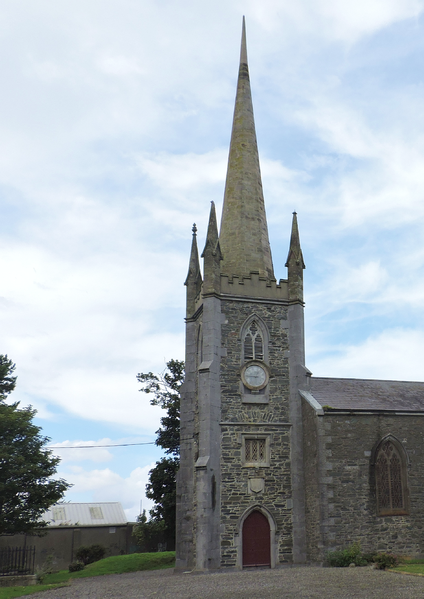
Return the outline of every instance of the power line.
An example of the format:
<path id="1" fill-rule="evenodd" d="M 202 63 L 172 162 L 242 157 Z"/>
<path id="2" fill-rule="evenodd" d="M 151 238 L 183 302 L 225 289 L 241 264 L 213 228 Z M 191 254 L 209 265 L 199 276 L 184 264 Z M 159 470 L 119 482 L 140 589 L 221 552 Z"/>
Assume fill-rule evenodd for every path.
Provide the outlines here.
<path id="1" fill-rule="evenodd" d="M 97 445 L 70 446 L 49 446 L 46 448 L 51 449 L 77 449 L 94 448 L 117 447 L 122 447 L 142 445 L 155 444 L 155 442 L 144 442 L 142 443 L 133 443 L 119 444 Z"/>

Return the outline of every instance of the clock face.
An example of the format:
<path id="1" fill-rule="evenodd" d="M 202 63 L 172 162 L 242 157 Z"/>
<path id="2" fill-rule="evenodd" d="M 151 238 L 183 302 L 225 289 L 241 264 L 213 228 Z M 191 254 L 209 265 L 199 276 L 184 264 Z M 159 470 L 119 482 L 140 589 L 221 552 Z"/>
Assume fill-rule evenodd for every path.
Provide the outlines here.
<path id="1" fill-rule="evenodd" d="M 256 388 L 260 388 L 264 386 L 266 382 L 267 378 L 267 374 L 263 367 L 257 364 L 253 364 L 246 367 L 244 371 L 244 377 L 245 381 L 249 387 Z"/>

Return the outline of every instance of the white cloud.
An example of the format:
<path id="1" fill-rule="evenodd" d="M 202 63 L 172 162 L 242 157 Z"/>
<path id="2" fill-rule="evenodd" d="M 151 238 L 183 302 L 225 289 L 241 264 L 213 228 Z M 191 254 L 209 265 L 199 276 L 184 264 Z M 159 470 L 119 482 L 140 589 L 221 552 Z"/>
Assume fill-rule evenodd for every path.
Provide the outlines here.
<path id="1" fill-rule="evenodd" d="M 148 474 L 155 464 L 151 463 L 143 467 L 138 467 L 133 470 L 128 477 L 122 477 L 116 472 L 108 468 L 101 470 L 97 469 L 91 470 L 86 470 L 81 467 L 75 466 L 60 471 L 58 474 L 74 485 L 73 489 L 67 492 L 65 500 L 78 501 L 81 494 L 85 494 L 85 501 L 99 502 L 104 501 L 120 501 L 130 522 L 135 520 L 140 511 L 140 501 L 147 514 L 153 505 L 152 501 L 145 497 L 145 487 L 148 481 Z"/>
<path id="2" fill-rule="evenodd" d="M 109 249 L 96 248 L 88 253 L 87 259 L 73 256 L 69 251 L 54 252 L 55 233 L 47 242 L 53 246 L 19 243 L 3 247 L 2 258 L 5 283 L 2 290 L 3 304 L 0 319 L 4 342 L 8 352 L 18 365 L 19 379 L 17 398 L 32 404 L 46 415 L 46 401 L 58 405 L 70 412 L 93 420 L 120 423 L 134 428 L 142 426 L 143 430 L 156 429 L 160 412 L 137 394 L 138 387 L 135 377 L 138 371 L 163 370 L 165 360 L 183 355 L 183 320 L 184 288 L 182 284 L 187 262 L 168 252 L 156 255 L 146 248 L 144 252 L 135 239 L 127 240 L 128 247 L 109 253 Z M 165 312 L 168 306 L 181 313 L 180 326 L 175 330 L 161 322 L 158 306 Z M 145 261 L 140 268 L 140 249 Z M 96 233 L 92 230 L 92 243 Z M 63 232 L 64 242 L 69 241 Z"/>
<path id="3" fill-rule="evenodd" d="M 403 130 L 388 127 L 388 120 L 396 119 L 396 107 L 410 114 L 415 108 L 415 99 L 411 98 L 410 105 L 402 99 L 394 103 L 393 110 L 381 121 L 375 121 L 372 114 L 366 114 L 363 108 L 342 103 L 329 89 L 318 99 L 314 100 L 308 107 L 296 113 L 297 120 L 310 130 L 315 130 L 326 146 L 326 150 L 346 160 L 346 168 L 340 168 L 340 162 L 330 166 L 324 185 L 318 191 L 319 201 L 311 208 L 322 215 L 332 212 L 332 218 L 339 218 L 339 227 L 348 228 L 364 226 L 375 229 L 395 228 L 403 224 L 420 219 L 424 222 L 424 173 L 422 166 L 424 159 L 424 146 L 420 126 L 424 124 L 408 118 L 402 120 Z M 309 160 L 309 168 L 320 168 L 319 159 L 315 165 Z"/>
<path id="4" fill-rule="evenodd" d="M 334 348 L 323 358 L 316 357 L 310 364 L 315 376 L 330 376 L 354 378 L 364 378 L 398 380 L 424 380 L 424 365 L 422 359 L 422 349 L 424 341 L 424 332 L 420 330 L 407 330 L 398 328 L 388 330 L 367 339 L 362 343 L 355 345 L 340 345 Z"/>
<path id="5" fill-rule="evenodd" d="M 348 0 L 299 0 L 298 2 L 267 0 L 258 3 L 253 0 L 243 2 L 243 6 L 248 6 L 248 10 L 244 10 L 248 17 L 252 17 L 262 25 L 267 32 L 274 32 L 283 29 L 286 38 L 300 35 L 323 39 L 327 41 L 338 40 L 351 44 L 364 36 L 372 34 L 402 20 L 418 17 L 423 9 L 423 3 L 419 0 L 359 0 L 353 3 Z"/>
<path id="6" fill-rule="evenodd" d="M 98 59 L 98 63 L 101 70 L 108 74 L 123 77 L 134 74 L 146 74 L 146 70 L 142 68 L 140 62 L 133 57 L 129 57 L 121 55 L 104 55 Z"/>
<path id="7" fill-rule="evenodd" d="M 322 311 L 320 317 L 353 303 L 379 304 L 380 309 L 384 301 L 393 305 L 394 297 L 386 298 L 387 289 L 391 283 L 389 275 L 378 261 L 369 261 L 355 267 L 347 260 L 341 260 L 334 256 L 332 262 L 332 275 L 327 278 L 325 287 L 320 288 L 308 297 L 308 303 L 316 310 L 319 305 Z"/>
<path id="8" fill-rule="evenodd" d="M 414 0 L 334 0 L 199 2 L 160 3 L 149 0 L 123 2 L 16 0 L 0 6 L 0 76 L 7 92 L 0 95 L 0 240 L 2 349 L 17 362 L 19 378 L 15 398 L 34 405 L 52 428 L 62 412 L 105 427 L 98 435 L 113 438 L 130 433 L 154 435 L 161 412 L 138 393 L 137 371 L 162 371 L 166 359 L 183 356 L 185 276 L 193 221 L 198 222 L 200 247 L 205 235 L 210 200 L 222 201 L 233 105 L 242 13 L 246 14 L 254 101 L 270 228 L 283 251 L 273 256 L 283 263 L 290 233 L 279 226 L 298 208 L 310 293 L 307 315 L 313 321 L 311 351 L 318 368 L 337 376 L 337 371 L 365 376 L 419 375 L 420 322 L 415 333 L 409 330 L 408 309 L 418 315 L 424 308 L 422 229 L 424 218 L 424 159 L 421 78 L 422 1 Z M 123 464 L 93 471 L 81 466 L 83 459 L 109 461 L 109 450 L 60 449 L 76 454 L 63 466 L 76 485 L 70 494 L 116 500 L 118 492 L 128 510 L 136 510 L 151 464 L 123 474 Z M 386 336 L 366 318 L 366 312 L 378 323 L 383 314 L 400 327 Z M 333 333 L 340 323 L 361 340 L 344 344 L 343 332 Z M 326 335 L 317 342 L 317 329 L 332 331 L 331 345 Z M 60 437 L 74 439 L 74 429 Z M 407 366 L 408 349 L 415 352 Z"/>
<path id="9" fill-rule="evenodd" d="M 95 446 L 100 446 L 112 444 L 112 440 L 108 438 L 105 438 L 98 441 L 71 441 L 67 440 L 62 442 L 55 443 L 46 447 L 55 447 L 52 450 L 54 455 L 60 457 L 62 465 L 67 462 L 78 462 L 88 460 L 95 462 L 102 462 L 109 461 L 113 459 L 111 452 L 105 447 L 92 447 Z M 85 449 L 83 448 L 88 446 L 91 446 L 89 448 Z"/>
<path id="10" fill-rule="evenodd" d="M 223 184 L 225 180 L 225 171 L 228 158 L 228 149 L 219 149 L 203 154 L 197 154 L 191 153 L 178 155 L 161 152 L 153 155 L 145 154 L 138 157 L 138 162 L 142 172 L 146 175 L 161 189 L 161 193 L 171 193 L 173 197 L 184 200 L 187 193 L 191 194 L 209 185 Z"/>
<path id="11" fill-rule="evenodd" d="M 315 5 L 316 11 L 326 23 L 325 34 L 331 33 L 335 38 L 354 42 L 361 36 L 371 34 L 402 20 L 417 17 L 423 11 L 423 3 L 418 0 L 363 0 L 353 3 L 348 0 L 319 0 Z"/>

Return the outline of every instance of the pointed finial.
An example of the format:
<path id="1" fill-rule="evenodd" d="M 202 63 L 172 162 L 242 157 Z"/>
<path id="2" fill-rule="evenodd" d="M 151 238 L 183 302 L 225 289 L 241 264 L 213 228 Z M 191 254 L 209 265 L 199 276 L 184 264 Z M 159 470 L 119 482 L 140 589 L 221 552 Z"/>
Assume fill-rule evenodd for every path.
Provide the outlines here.
<path id="1" fill-rule="evenodd" d="M 291 301 L 303 302 L 303 270 L 305 266 L 301 249 L 299 231 L 296 212 L 293 212 L 292 228 L 289 251 L 286 264 L 288 268 L 288 275 L 289 297 Z"/>
<path id="2" fill-rule="evenodd" d="M 298 266 L 299 264 L 302 269 L 306 268 L 305 267 L 300 242 L 299 232 L 297 218 L 297 214 L 294 210 L 293 214 L 291 236 L 290 242 L 289 253 L 287 258 L 286 267 L 290 267 L 290 263 L 293 258 Z"/>
<path id="3" fill-rule="evenodd" d="M 196 307 L 196 299 L 200 293 L 202 282 L 199 260 L 196 234 L 197 228 L 195 223 L 192 229 L 193 233 L 192 240 L 190 257 L 188 273 L 184 284 L 187 288 L 187 313 L 186 311 L 187 318 L 191 317 L 195 311 Z"/>
<path id="4" fill-rule="evenodd" d="M 204 257 L 206 249 L 209 245 L 215 252 L 215 247 L 218 241 L 218 234 L 216 212 L 215 207 L 215 203 L 211 200 L 211 206 L 208 227 L 207 233 L 206 244 L 201 257 Z"/>
<path id="5" fill-rule="evenodd" d="M 204 258 L 204 279 L 202 291 L 204 297 L 209 294 L 214 293 L 220 293 L 220 264 L 222 257 L 218 236 L 218 232 L 215 205 L 212 201 L 209 220 L 205 247 L 201 256 Z"/>
<path id="6" fill-rule="evenodd" d="M 241 47 L 240 60 L 240 64 L 245 63 L 243 64 L 248 64 L 247 55 L 246 33 L 245 21 L 245 17 L 243 15 L 242 26 L 242 34 Z"/>

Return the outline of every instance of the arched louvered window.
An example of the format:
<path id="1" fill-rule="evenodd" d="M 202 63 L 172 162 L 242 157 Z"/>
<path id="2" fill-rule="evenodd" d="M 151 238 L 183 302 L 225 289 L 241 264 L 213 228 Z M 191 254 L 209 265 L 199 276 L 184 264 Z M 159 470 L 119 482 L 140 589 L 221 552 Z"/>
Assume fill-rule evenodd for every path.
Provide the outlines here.
<path id="1" fill-rule="evenodd" d="M 408 504 L 407 481 L 406 462 L 403 449 L 391 439 L 385 439 L 380 445 L 377 450 L 375 460 L 375 472 L 377 499 L 377 512 L 379 516 L 392 515 L 403 515 L 408 513 Z"/>
<path id="2" fill-rule="evenodd" d="M 249 326 L 245 332 L 243 343 L 244 361 L 252 360 L 264 360 L 264 341 L 262 332 L 256 321 L 257 320 L 252 320 Z"/>

